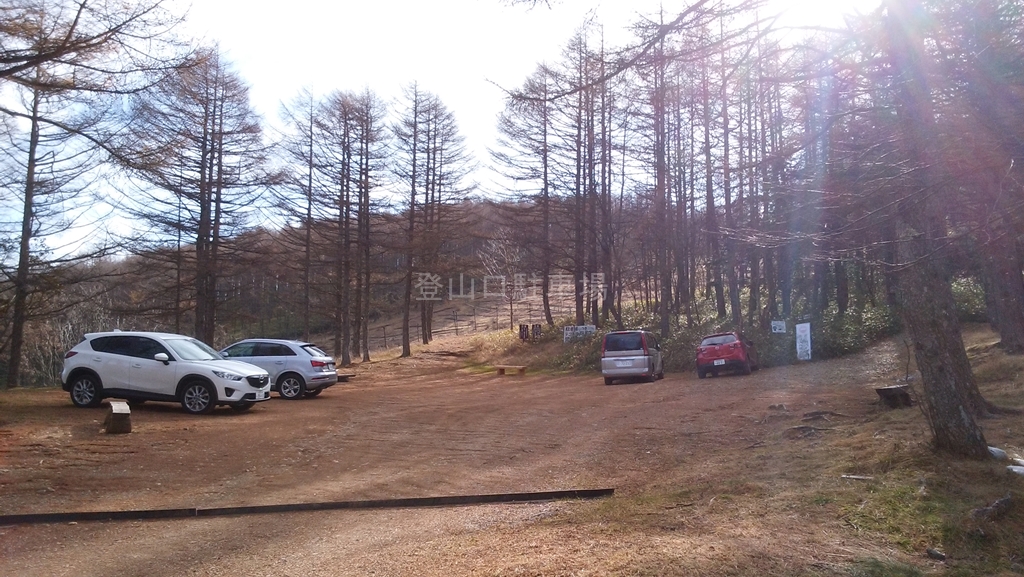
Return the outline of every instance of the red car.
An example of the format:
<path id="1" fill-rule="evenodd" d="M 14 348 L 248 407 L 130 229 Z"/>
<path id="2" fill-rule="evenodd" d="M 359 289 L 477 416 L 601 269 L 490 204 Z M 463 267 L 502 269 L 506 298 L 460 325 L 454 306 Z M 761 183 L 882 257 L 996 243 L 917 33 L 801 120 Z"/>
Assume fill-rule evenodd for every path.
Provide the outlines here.
<path id="1" fill-rule="evenodd" d="M 696 363 L 698 377 L 704 379 L 709 372 L 715 377 L 723 370 L 737 370 L 746 375 L 759 368 L 756 349 L 753 342 L 746 339 L 740 332 L 729 332 L 705 336 L 696 351 Z"/>

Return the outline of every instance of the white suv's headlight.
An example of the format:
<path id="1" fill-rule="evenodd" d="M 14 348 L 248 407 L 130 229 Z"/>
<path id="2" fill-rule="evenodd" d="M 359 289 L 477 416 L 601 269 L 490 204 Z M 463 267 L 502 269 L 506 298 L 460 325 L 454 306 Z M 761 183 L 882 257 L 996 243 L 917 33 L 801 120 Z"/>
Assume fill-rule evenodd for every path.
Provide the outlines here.
<path id="1" fill-rule="evenodd" d="M 224 371 L 216 370 L 212 370 L 213 374 L 219 378 L 231 381 L 241 381 L 245 378 L 243 376 L 228 372 Z"/>

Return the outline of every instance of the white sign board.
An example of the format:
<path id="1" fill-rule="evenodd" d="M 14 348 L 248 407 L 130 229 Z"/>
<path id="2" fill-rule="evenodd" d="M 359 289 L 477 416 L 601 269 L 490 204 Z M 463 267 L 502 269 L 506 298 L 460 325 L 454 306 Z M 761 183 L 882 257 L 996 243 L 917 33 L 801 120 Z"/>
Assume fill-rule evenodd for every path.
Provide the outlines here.
<path id="1" fill-rule="evenodd" d="M 795 326 L 796 332 L 796 347 L 798 360 L 802 360 L 807 361 L 811 360 L 811 328 L 810 323 L 802 323 Z"/>
<path id="2" fill-rule="evenodd" d="M 785 334 L 787 329 L 785 320 L 778 321 L 774 320 L 771 323 L 771 332 L 775 334 Z"/>
<path id="3" fill-rule="evenodd" d="M 596 325 L 582 325 L 580 326 L 567 326 L 563 327 L 563 342 L 569 342 L 585 338 L 596 333 Z"/>

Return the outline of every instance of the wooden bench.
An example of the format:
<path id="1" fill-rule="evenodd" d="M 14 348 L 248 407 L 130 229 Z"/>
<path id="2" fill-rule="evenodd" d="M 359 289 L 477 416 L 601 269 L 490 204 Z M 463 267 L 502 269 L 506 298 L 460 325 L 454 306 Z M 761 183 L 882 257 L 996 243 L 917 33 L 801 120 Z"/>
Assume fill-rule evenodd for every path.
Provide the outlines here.
<path id="1" fill-rule="evenodd" d="M 510 365 L 497 365 L 494 367 L 496 370 L 498 375 L 505 375 L 507 371 L 514 371 L 518 375 L 525 375 L 526 366 Z"/>
<path id="2" fill-rule="evenodd" d="M 356 376 L 355 374 L 346 374 L 338 373 L 338 382 L 348 382 L 349 379 Z"/>
<path id="3" fill-rule="evenodd" d="M 121 401 L 111 401 L 109 410 L 104 421 L 103 426 L 104 431 L 108 434 L 122 434 L 131 432 L 130 408 L 127 402 Z"/>

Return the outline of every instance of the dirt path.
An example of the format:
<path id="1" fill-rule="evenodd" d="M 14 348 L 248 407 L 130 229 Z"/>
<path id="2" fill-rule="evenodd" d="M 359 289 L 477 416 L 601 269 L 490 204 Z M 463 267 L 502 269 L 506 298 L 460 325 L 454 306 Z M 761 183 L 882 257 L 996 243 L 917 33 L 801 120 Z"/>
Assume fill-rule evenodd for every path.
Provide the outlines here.
<path id="1" fill-rule="evenodd" d="M 45 512 L 227 506 L 613 487 L 621 497 L 684 481 L 700 492 L 756 462 L 761 491 L 785 491 L 787 483 L 813 480 L 816 473 L 773 461 L 768 446 L 786 441 L 804 413 L 821 409 L 841 414 L 840 422 L 852 422 L 878 412 L 868 382 L 891 377 L 893 348 L 869 356 L 699 381 L 692 375 L 670 375 L 657 383 L 604 386 L 598 376 L 553 375 L 497 376 L 463 371 L 461 351 L 437 349 L 409 362 L 386 362 L 362 368 L 350 384 L 340 384 L 314 399 L 267 402 L 242 415 L 223 409 L 208 417 L 189 416 L 173 405 L 150 403 L 133 410 L 131 435 L 109 436 L 99 432 L 104 410 L 75 410 L 61 390 L 15 390 L 0 395 L 0 512 L 7 514 Z M 82 523 L 0 527 L 0 576 L 126 576 L 566 574 L 597 575 L 620 573 L 666 555 L 666 550 L 709 530 L 699 525 L 664 530 L 673 539 L 638 535 L 628 540 L 601 534 L 600 525 L 544 524 L 548 520 L 601 508 L 595 503 L 561 502 L 445 508 L 325 512 L 166 521 Z M 719 528 L 720 536 L 744 542 L 784 521 L 784 516 L 767 518 L 763 526 Z M 812 557 L 818 539 L 791 527 L 793 556 L 805 546 Z M 702 540 L 685 553 L 697 564 L 716 556 Z M 863 545 L 850 542 L 844 557 L 855 556 Z"/>

